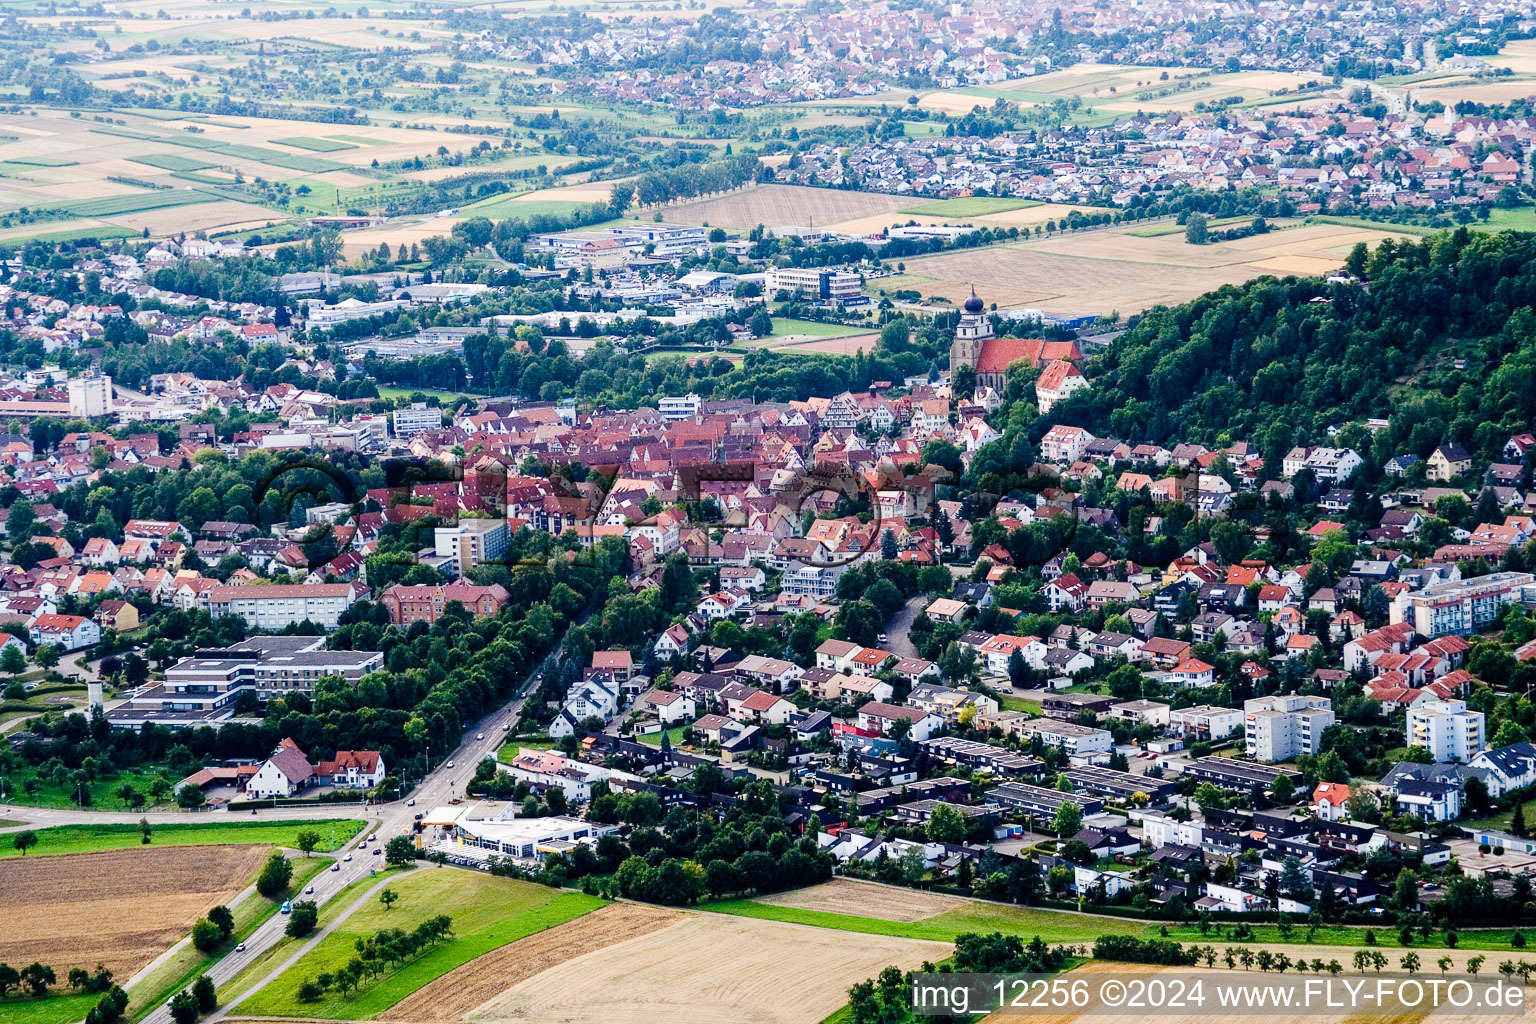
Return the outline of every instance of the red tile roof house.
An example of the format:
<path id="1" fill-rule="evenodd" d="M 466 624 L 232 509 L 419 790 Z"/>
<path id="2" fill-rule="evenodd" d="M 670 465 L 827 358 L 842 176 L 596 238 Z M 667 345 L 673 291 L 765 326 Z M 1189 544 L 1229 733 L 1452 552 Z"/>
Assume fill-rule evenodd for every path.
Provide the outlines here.
<path id="1" fill-rule="evenodd" d="M 899 706 L 878 702 L 862 705 L 858 712 L 858 728 L 868 734 L 884 736 L 889 734 L 898 721 L 910 722 L 909 736 L 915 741 L 927 739 L 943 725 L 943 720 L 937 715 L 916 708 Z"/>
<path id="2" fill-rule="evenodd" d="M 629 680 L 634 670 L 632 655 L 628 650 L 619 650 L 615 651 L 595 651 L 591 657 L 591 666 L 592 670 L 607 672 L 615 682 L 623 683 Z"/>
<path id="3" fill-rule="evenodd" d="M 30 639 L 34 645 L 56 645 L 66 651 L 92 645 L 100 641 L 100 628 L 94 621 L 78 615 L 56 614 L 44 614 L 38 616 L 32 623 L 29 630 Z"/>
<path id="4" fill-rule="evenodd" d="M 315 766 L 314 772 L 317 784 L 341 788 L 371 790 L 378 786 L 386 775 L 384 759 L 378 751 L 362 751 L 338 750 L 334 760 L 321 762 Z"/>

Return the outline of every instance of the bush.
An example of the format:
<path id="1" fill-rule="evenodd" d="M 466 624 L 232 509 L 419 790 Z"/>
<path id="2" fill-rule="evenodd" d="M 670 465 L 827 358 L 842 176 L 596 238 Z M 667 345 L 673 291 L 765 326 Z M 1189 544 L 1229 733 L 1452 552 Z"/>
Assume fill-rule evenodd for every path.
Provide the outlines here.
<path id="1" fill-rule="evenodd" d="M 225 940 L 226 936 L 219 926 L 207 918 L 200 918 L 194 925 L 191 932 L 192 943 L 198 950 L 206 955 L 211 955 L 215 953 Z"/>
<path id="2" fill-rule="evenodd" d="M 263 868 L 257 880 L 257 889 L 263 896 L 275 900 L 286 893 L 291 882 L 292 868 L 288 860 L 279 851 L 273 851 Z"/>

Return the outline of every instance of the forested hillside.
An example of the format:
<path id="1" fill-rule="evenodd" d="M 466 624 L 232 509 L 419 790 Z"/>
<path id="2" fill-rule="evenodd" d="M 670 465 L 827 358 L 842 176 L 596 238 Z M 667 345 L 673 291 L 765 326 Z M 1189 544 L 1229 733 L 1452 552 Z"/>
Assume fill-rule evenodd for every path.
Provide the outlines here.
<path id="1" fill-rule="evenodd" d="M 1536 236 L 1518 233 L 1490 234 L 1459 229 L 1412 242 L 1385 242 L 1369 255 L 1359 246 L 1348 264 L 1365 278 L 1367 286 L 1325 284 L 1321 279 L 1262 279 L 1241 287 L 1225 287 L 1183 306 L 1152 310 L 1088 366 L 1093 386 L 1054 409 L 1048 420 L 1085 426 L 1097 433 L 1136 442 L 1248 440 L 1274 460 L 1294 443 L 1323 441 L 1328 426 L 1389 416 L 1392 426 L 1374 437 L 1371 453 L 1428 452 L 1444 440 L 1460 440 L 1481 457 L 1492 456 L 1511 432 L 1530 429 L 1536 408 Z M 1364 432 L 1349 432 L 1356 444 Z"/>

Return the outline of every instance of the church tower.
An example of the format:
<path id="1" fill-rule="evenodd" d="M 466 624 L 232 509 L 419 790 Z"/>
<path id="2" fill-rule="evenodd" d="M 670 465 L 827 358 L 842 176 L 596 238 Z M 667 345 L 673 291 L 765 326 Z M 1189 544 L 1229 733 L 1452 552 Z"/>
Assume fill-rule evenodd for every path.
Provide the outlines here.
<path id="1" fill-rule="evenodd" d="M 977 295 L 973 286 L 970 294 L 963 306 L 963 312 L 959 319 L 951 346 L 949 368 L 952 379 L 957 370 L 964 365 L 975 368 L 978 364 L 986 341 L 994 337 L 990 320 L 985 312 L 985 304 Z"/>

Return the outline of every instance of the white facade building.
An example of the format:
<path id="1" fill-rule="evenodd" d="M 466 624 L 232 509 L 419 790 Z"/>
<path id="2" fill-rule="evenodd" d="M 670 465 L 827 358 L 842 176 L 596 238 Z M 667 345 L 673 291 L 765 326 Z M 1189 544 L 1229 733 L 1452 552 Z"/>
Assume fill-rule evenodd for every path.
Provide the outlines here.
<path id="1" fill-rule="evenodd" d="M 1276 695 L 1246 700 L 1244 706 L 1246 750 L 1249 756 L 1264 762 L 1284 761 L 1299 755 L 1318 753 L 1323 731 L 1336 720 L 1327 697 L 1295 695 Z"/>

